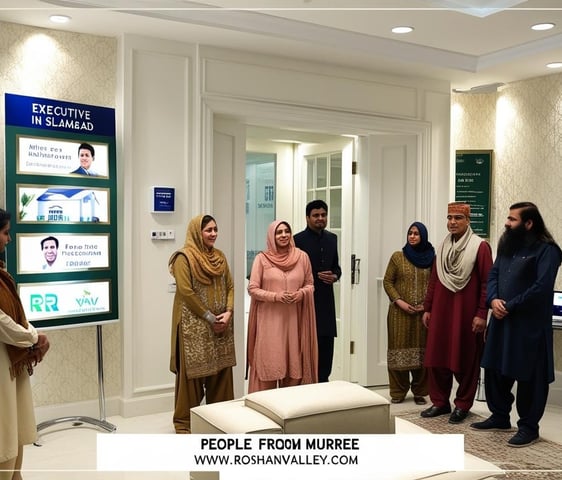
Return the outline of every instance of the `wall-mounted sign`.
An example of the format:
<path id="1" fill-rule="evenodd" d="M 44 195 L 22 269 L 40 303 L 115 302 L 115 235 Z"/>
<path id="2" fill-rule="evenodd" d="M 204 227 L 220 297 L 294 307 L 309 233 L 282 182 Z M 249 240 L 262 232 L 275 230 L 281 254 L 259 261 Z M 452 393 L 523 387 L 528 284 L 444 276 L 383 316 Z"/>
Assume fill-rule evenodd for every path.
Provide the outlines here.
<path id="1" fill-rule="evenodd" d="M 151 189 L 151 209 L 152 213 L 170 213 L 174 212 L 175 208 L 175 187 L 157 186 L 153 186 Z"/>
<path id="2" fill-rule="evenodd" d="M 489 238 L 491 185 L 491 170 L 492 166 L 493 150 L 457 150 L 456 155 L 455 188 L 455 200 L 467 203 L 471 206 L 471 228 L 478 235 L 484 238 Z"/>

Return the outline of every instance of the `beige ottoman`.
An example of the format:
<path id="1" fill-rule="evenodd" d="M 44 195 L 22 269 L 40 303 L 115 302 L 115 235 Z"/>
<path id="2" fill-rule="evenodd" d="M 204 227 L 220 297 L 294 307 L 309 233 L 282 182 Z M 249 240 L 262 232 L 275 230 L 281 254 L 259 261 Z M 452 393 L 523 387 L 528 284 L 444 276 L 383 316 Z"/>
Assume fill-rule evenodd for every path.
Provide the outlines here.
<path id="1" fill-rule="evenodd" d="M 220 472 L 216 471 L 194 471 L 190 472 L 190 480 L 220 480 Z"/>
<path id="2" fill-rule="evenodd" d="M 356 384 L 344 381 L 334 381 L 325 383 L 313 384 L 255 392 L 247 395 L 244 400 L 246 406 L 268 417 L 281 426 L 284 434 L 349 434 L 394 433 L 393 423 L 390 418 L 390 404 L 384 397 Z"/>
<path id="3" fill-rule="evenodd" d="M 212 434 L 221 433 L 240 434 L 245 433 L 268 434 L 278 434 L 283 433 L 281 427 L 271 419 L 255 410 L 246 407 L 243 400 L 232 400 L 234 401 L 220 402 L 207 405 L 202 405 L 191 409 L 191 432 L 195 434 Z"/>

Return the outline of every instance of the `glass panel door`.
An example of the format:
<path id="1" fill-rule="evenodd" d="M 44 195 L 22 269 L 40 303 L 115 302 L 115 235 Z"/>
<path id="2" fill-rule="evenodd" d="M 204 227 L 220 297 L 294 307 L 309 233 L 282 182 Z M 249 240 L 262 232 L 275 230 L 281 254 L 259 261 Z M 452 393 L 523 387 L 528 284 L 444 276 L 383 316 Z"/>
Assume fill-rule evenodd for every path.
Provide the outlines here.
<path id="1" fill-rule="evenodd" d="M 246 163 L 246 193 L 245 198 L 246 220 L 246 277 L 249 276 L 255 256 L 261 251 L 265 249 L 265 243 L 268 225 L 275 219 L 275 200 L 276 196 L 275 185 L 276 154 L 270 153 L 247 152 Z"/>
<path id="2" fill-rule="evenodd" d="M 307 174 L 307 190 L 306 194 L 307 202 L 317 199 L 324 200 L 328 206 L 328 220 L 327 229 L 338 236 L 338 243 L 340 266 L 342 265 L 341 249 L 342 239 L 342 151 L 305 156 Z M 342 282 L 348 277 L 342 276 L 341 281 L 334 283 L 334 291 L 338 336 L 334 351 L 334 359 L 331 380 L 340 379 L 344 376 L 342 364 L 342 358 L 343 350 L 341 324 L 341 294 Z"/>

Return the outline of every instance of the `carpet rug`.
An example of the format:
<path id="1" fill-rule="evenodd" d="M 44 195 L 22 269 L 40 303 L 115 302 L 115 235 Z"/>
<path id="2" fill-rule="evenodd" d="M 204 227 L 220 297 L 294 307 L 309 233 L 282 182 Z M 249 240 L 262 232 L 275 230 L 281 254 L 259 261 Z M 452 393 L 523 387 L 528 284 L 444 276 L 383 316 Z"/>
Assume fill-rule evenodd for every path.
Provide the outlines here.
<path id="1" fill-rule="evenodd" d="M 440 434 L 464 434 L 465 452 L 491 463 L 504 470 L 505 474 L 495 478 L 514 480 L 541 480 L 562 479 L 562 445 L 542 438 L 536 443 L 524 448 L 515 448 L 507 446 L 507 442 L 517 430 L 494 432 L 482 432 L 471 429 L 469 425 L 474 422 L 484 420 L 484 417 L 471 413 L 463 423 L 456 425 L 448 423 L 448 414 L 432 418 L 424 418 L 420 416 L 420 410 L 397 413 L 396 416 L 423 428 L 431 433 Z"/>

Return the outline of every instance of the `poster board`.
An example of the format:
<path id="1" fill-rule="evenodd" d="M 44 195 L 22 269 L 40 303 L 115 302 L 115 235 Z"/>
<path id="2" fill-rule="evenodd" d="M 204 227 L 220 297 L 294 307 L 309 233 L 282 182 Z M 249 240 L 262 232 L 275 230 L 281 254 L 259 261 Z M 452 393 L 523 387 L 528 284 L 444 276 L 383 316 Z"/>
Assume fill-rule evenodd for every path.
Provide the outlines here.
<path id="1" fill-rule="evenodd" d="M 455 201 L 461 201 L 467 203 L 471 206 L 471 220 L 470 224 L 472 229 L 475 233 L 483 238 L 490 238 L 490 213 L 491 191 L 491 178 L 493 154 L 493 150 L 456 150 L 455 189 Z"/>
<path id="2" fill-rule="evenodd" d="M 16 281 L 26 315 L 36 328 L 51 328 L 96 324 L 118 320 L 117 254 L 115 110 L 111 108 L 5 93 L 6 181 L 6 209 L 11 215 L 11 236 L 13 240 L 6 250 L 7 269 Z"/>

